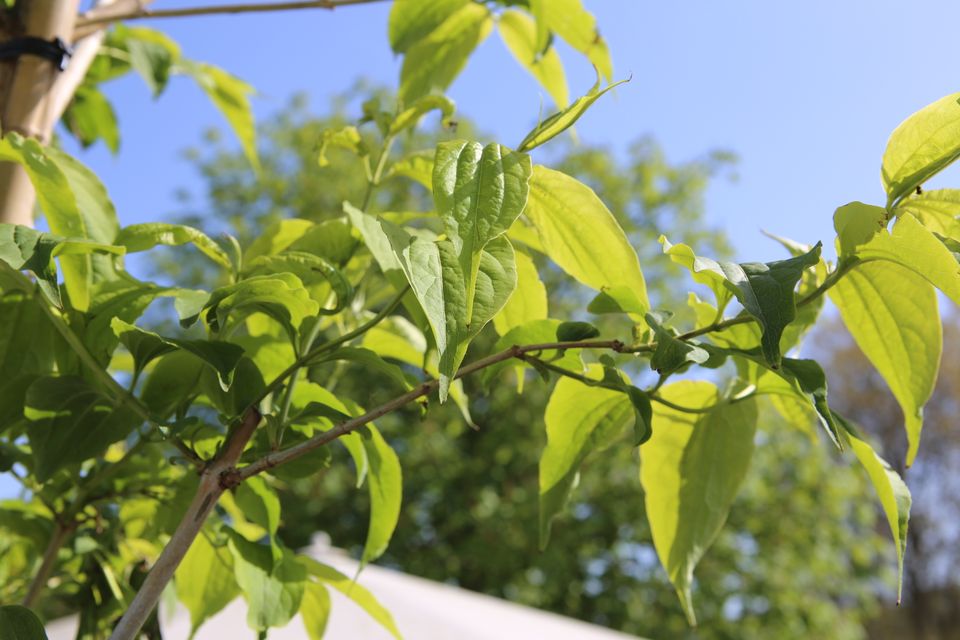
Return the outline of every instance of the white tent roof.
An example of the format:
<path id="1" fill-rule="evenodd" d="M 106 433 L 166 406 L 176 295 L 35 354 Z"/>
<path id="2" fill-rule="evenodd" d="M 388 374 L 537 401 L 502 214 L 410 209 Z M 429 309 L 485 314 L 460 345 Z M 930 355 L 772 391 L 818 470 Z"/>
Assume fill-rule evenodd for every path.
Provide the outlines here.
<path id="1" fill-rule="evenodd" d="M 635 637 L 569 618 L 383 568 L 371 565 L 361 572 L 358 583 L 370 590 L 392 614 L 405 640 L 532 640 L 540 638 L 555 640 L 627 640 Z M 331 590 L 332 610 L 325 638 L 332 640 L 390 640 L 391 636 L 354 603 L 338 592 Z M 197 640 L 230 640 L 257 637 L 246 625 L 246 605 L 239 597 L 216 616 L 205 623 L 196 636 Z M 357 574 L 357 563 L 338 550 L 317 544 L 309 554 L 350 576 Z M 189 616 L 185 610 L 180 609 L 162 617 L 164 636 L 166 640 L 187 640 L 190 628 Z M 270 640 L 306 640 L 307 636 L 299 616 L 284 628 L 270 629 Z M 53 621 L 46 628 L 50 640 L 74 640 L 76 618 Z"/>

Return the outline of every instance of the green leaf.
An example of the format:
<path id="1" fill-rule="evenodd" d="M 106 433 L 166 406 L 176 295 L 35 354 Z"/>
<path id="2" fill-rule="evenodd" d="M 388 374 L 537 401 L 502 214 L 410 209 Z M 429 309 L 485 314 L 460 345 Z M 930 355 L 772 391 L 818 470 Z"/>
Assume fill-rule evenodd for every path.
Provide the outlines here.
<path id="1" fill-rule="evenodd" d="M 312 221 L 296 218 L 285 218 L 269 226 L 260 233 L 247 248 L 243 256 L 244 263 L 249 262 L 260 256 L 277 254 L 290 247 L 316 225 Z"/>
<path id="2" fill-rule="evenodd" d="M 119 36 L 126 46 L 131 67 L 143 78 L 155 97 L 159 96 L 164 90 L 168 82 L 173 65 L 180 60 L 180 49 L 176 42 L 161 32 L 146 28 L 132 28 L 121 24 L 116 27 Z"/>
<path id="3" fill-rule="evenodd" d="M 459 256 L 451 241 L 430 242 L 407 234 L 403 229 L 381 220 L 380 222 L 390 241 L 414 293 L 428 319 L 435 337 L 439 354 L 440 392 L 441 402 L 445 400 L 453 377 L 464 357 L 469 343 L 505 304 L 516 286 L 516 274 L 513 250 L 508 240 L 501 236 L 491 241 L 482 249 L 473 291 L 468 291 L 468 283 L 459 261 Z"/>
<path id="4" fill-rule="evenodd" d="M 309 640 L 323 640 L 329 618 L 331 607 L 330 595 L 324 586 L 309 581 L 306 585 L 300 612 Z"/>
<path id="5" fill-rule="evenodd" d="M 432 110 L 440 110 L 443 123 L 448 122 L 455 110 L 455 106 L 452 100 L 442 95 L 429 95 L 416 100 L 394 118 L 390 126 L 389 135 L 396 135 L 409 128 L 414 128 L 423 116 Z"/>
<path id="6" fill-rule="evenodd" d="M 466 321 L 470 323 L 473 298 L 482 250 L 489 242 L 505 233 L 523 211 L 527 201 L 531 168 L 529 155 L 514 152 L 498 144 L 483 146 L 477 142 L 454 141 L 438 144 L 436 153 L 433 177 L 435 205 L 466 279 L 467 311 Z"/>
<path id="7" fill-rule="evenodd" d="M 159 245 L 176 246 L 191 243 L 202 253 L 214 262 L 223 267 L 230 273 L 233 269 L 233 264 L 226 252 L 214 241 L 199 230 L 184 225 L 165 223 L 144 223 L 127 226 L 121 229 L 114 243 L 123 246 L 130 253 L 145 251 Z"/>
<path id="8" fill-rule="evenodd" d="M 401 70 L 399 96 L 406 105 L 436 90 L 443 91 L 450 85 L 466 64 L 471 53 L 488 35 L 492 27 L 492 19 L 489 9 L 473 2 L 465 3 L 425 36 L 418 38 L 414 44 L 406 49 Z M 407 4 L 425 4 L 421 2 L 407 0 Z"/>
<path id="9" fill-rule="evenodd" d="M 399 517 L 402 499 L 402 479 L 400 462 L 396 454 L 375 427 L 371 424 L 360 432 L 368 463 L 368 482 L 371 504 L 369 530 L 361 558 L 361 567 L 381 556 L 385 551 L 396 527 Z"/>
<path id="10" fill-rule="evenodd" d="M 923 421 L 923 406 L 933 393 L 939 368 L 942 349 L 942 332 L 936 292 L 922 277 L 899 265 L 884 260 L 858 265 L 837 282 L 829 292 L 830 297 L 839 310 L 845 325 L 862 351 L 884 379 L 903 410 L 908 443 L 907 464 L 912 464 L 918 449 Z"/>
<path id="11" fill-rule="evenodd" d="M 412 384 L 406 373 L 397 365 L 386 361 L 376 352 L 370 349 L 354 347 L 342 347 L 328 353 L 313 362 L 318 365 L 323 362 L 346 361 L 359 365 L 367 372 L 375 371 L 384 374 L 395 382 L 405 391 L 412 389 Z"/>
<path id="12" fill-rule="evenodd" d="M 912 194 L 902 200 L 893 212 L 899 216 L 908 213 L 914 216 L 924 227 L 933 232 L 955 239 L 960 239 L 960 189 L 941 189 L 939 190 L 924 191 L 920 194 Z"/>
<path id="13" fill-rule="evenodd" d="M 367 589 L 335 569 L 306 556 L 299 556 L 299 560 L 306 568 L 310 575 L 315 577 L 322 583 L 335 589 L 350 599 L 366 612 L 395 638 L 401 640 L 401 635 L 389 611 L 385 609 Z"/>
<path id="14" fill-rule="evenodd" d="M 718 262 L 707 258 L 695 257 L 684 245 L 671 245 L 665 238 L 660 238 L 666 252 L 672 251 L 679 246 L 685 247 L 673 253 L 671 257 L 677 256 L 677 261 L 691 268 L 696 280 L 714 288 L 721 282 L 758 322 L 762 330 L 761 345 L 765 361 L 774 368 L 778 367 L 781 359 L 780 341 L 785 329 L 797 317 L 795 289 L 801 278 L 805 269 L 818 265 L 820 258 L 820 242 L 805 254 L 784 260 L 765 263 L 746 263 Z M 723 298 L 717 293 L 718 303 Z"/>
<path id="15" fill-rule="evenodd" d="M 25 139 L 15 133 L 9 133 L 0 140 L 0 159 L 21 164 L 25 169 L 37 193 L 38 200 L 46 216 L 51 232 L 63 237 L 88 240 L 105 246 L 111 244 L 118 231 L 118 225 L 114 209 L 97 177 L 88 169 L 66 154 L 52 147 L 45 147 L 32 139 Z M 66 255 L 60 260 L 66 287 L 73 308 L 84 311 L 89 307 L 90 291 L 96 273 L 105 274 L 109 269 L 109 263 L 102 262 L 107 258 L 92 256 L 89 252 Z"/>
<path id="16" fill-rule="evenodd" d="M 279 273 L 274 275 L 254 276 L 234 284 L 214 290 L 203 311 L 204 318 L 214 332 L 219 332 L 226 328 L 228 321 L 232 315 L 235 323 L 253 313 L 260 312 L 264 313 L 281 324 L 287 332 L 292 342 L 296 343 L 297 332 L 304 318 L 318 315 L 319 306 L 310 296 L 300 279 L 289 273 Z"/>
<path id="17" fill-rule="evenodd" d="M 270 546 L 252 543 L 235 531 L 229 530 L 229 547 L 234 559 L 234 571 L 237 582 L 248 605 L 247 624 L 253 630 L 264 631 L 272 627 L 283 627 L 295 616 L 301 605 L 306 582 L 306 571 L 293 552 L 283 548 L 279 559 L 276 563 Z"/>
<path id="18" fill-rule="evenodd" d="M 339 269 L 324 258 L 307 252 L 287 250 L 276 255 L 268 255 L 260 256 L 248 262 L 243 270 L 246 275 L 259 273 L 264 275 L 289 272 L 299 277 L 305 285 L 311 284 L 320 277 L 328 283 L 337 300 L 332 308 L 320 308 L 319 313 L 323 315 L 334 315 L 346 308 L 354 297 L 354 288 L 344 274 Z M 327 297 L 325 289 L 323 299 Z"/>
<path id="19" fill-rule="evenodd" d="M 326 155 L 327 148 L 333 147 L 348 150 L 361 157 L 367 156 L 369 152 L 356 126 L 343 126 L 339 127 L 324 129 L 321 134 L 317 154 L 317 160 L 320 167 L 329 166 L 330 162 Z"/>
<path id="20" fill-rule="evenodd" d="M 48 640 L 41 620 L 29 609 L 18 605 L 5 605 L 0 607 L 0 640 Z"/>
<path id="21" fill-rule="evenodd" d="M 103 93 L 94 87 L 85 84 L 79 87 L 63 116 L 63 121 L 66 127 L 81 144 L 85 148 L 90 147 L 99 140 L 103 140 L 108 149 L 116 156 L 119 149 L 120 139 L 116 116 L 112 106 Z"/>
<path id="22" fill-rule="evenodd" d="M 694 568 L 718 534 L 748 469 L 754 445 L 757 412 L 754 400 L 745 400 L 732 403 L 722 399 L 714 384 L 706 382 L 682 381 L 660 389 L 660 396 L 681 406 L 693 409 L 715 408 L 707 413 L 686 413 L 657 404 L 654 413 L 654 435 L 641 451 L 640 476 L 645 495 L 645 505 L 657 554 L 677 592 L 690 623 L 696 623 L 691 594 Z"/>
<path id="23" fill-rule="evenodd" d="M 598 337 L 601 333 L 595 326 L 586 322 L 572 321 L 570 322 L 563 322 L 556 328 L 556 339 L 561 342 L 569 342 L 587 340 Z"/>
<path id="24" fill-rule="evenodd" d="M 135 428 L 139 421 L 136 415 L 125 406 L 119 406 L 80 378 L 71 376 L 47 376 L 38 379 L 27 389 L 24 414 L 31 423 L 27 433 L 35 461 L 34 473 L 39 482 L 44 482 L 63 466 L 80 462 L 101 455 L 109 445 L 123 439 Z"/>
<path id="25" fill-rule="evenodd" d="M 862 437 L 851 423 L 838 414 L 834 417 L 845 429 L 844 438 L 866 471 L 876 492 L 890 528 L 896 548 L 898 572 L 897 604 L 901 601 L 904 556 L 906 548 L 909 517 L 912 500 L 910 492 L 903 480 L 873 449 Z"/>
<path id="26" fill-rule="evenodd" d="M 895 222 L 892 233 L 882 228 L 866 242 L 856 247 L 855 255 L 861 262 L 871 260 L 885 260 L 904 266 L 924 278 L 956 303 L 960 304 L 960 264 L 948 248 L 931 232 L 923 227 L 912 215 L 904 214 Z"/>
<path id="27" fill-rule="evenodd" d="M 599 77 L 597 82 L 587 94 L 579 98 L 568 107 L 548 117 L 531 130 L 518 146 L 518 151 L 529 151 L 544 144 L 570 127 L 603 95 L 612 89 L 628 81 L 627 79 L 611 84 L 600 91 Z"/>
<path id="28" fill-rule="evenodd" d="M 234 372 L 234 377 L 229 389 L 225 390 L 219 378 L 210 368 L 204 368 L 201 372 L 199 388 L 195 390 L 204 393 L 215 407 L 225 416 L 231 419 L 241 415 L 249 404 L 251 399 L 260 397 L 266 386 L 263 376 L 254 362 L 248 356 L 242 356 Z"/>
<path id="29" fill-rule="evenodd" d="M 702 348 L 676 338 L 675 333 L 665 328 L 663 324 L 669 316 L 662 313 L 649 313 L 644 317 L 647 323 L 652 329 L 657 341 L 657 346 L 651 358 L 650 365 L 652 369 L 662 376 L 670 375 L 692 363 L 703 364 L 709 359 L 709 353 Z"/>
<path id="30" fill-rule="evenodd" d="M 206 535 L 201 534 L 196 537 L 177 569 L 175 575 L 176 592 L 178 600 L 186 607 L 191 616 L 191 638 L 204 622 L 218 613 L 240 594 L 240 590 L 235 579 L 233 557 L 226 546 L 214 547 Z"/>
<path id="31" fill-rule="evenodd" d="M 524 251 L 515 251 L 515 255 L 517 275 L 517 286 L 505 305 L 493 319 L 494 325 L 498 334 L 503 335 L 513 328 L 535 320 L 546 319 L 548 315 L 548 302 L 546 289 L 540 278 L 535 264 L 530 256 Z"/>
<path id="32" fill-rule="evenodd" d="M 214 65 L 183 60 L 179 63 L 183 70 L 194 79 L 224 116 L 240 142 L 245 155 L 253 168 L 259 172 L 260 168 L 256 146 L 256 132 L 254 119 L 248 95 L 253 93 L 253 87 Z"/>
<path id="33" fill-rule="evenodd" d="M 570 100 L 563 65 L 554 47 L 544 49 L 537 46 L 537 28 L 533 19 L 519 11 L 509 9 L 500 14 L 497 25 L 500 35 L 508 49 L 516 59 L 540 84 L 548 93 L 557 107 L 561 109 L 565 108 Z"/>
<path id="34" fill-rule="evenodd" d="M 623 230 L 609 210 L 589 187 L 565 174 L 536 165 L 531 176 L 529 199 L 524 213 L 536 228 L 546 254 L 563 270 L 581 283 L 598 291 L 603 291 L 618 303 L 621 309 L 641 318 L 649 309 L 646 287 L 637 256 Z"/>
<path id="35" fill-rule="evenodd" d="M 886 228 L 888 220 L 886 209 L 858 202 L 852 202 L 837 209 L 834 215 L 834 227 L 837 233 L 837 242 L 839 246 L 839 256 L 846 256 L 853 255 L 857 247 L 865 243 L 881 230 Z"/>
<path id="36" fill-rule="evenodd" d="M 669 256 L 673 262 L 686 268 L 697 283 L 707 286 L 713 292 L 716 301 L 717 313 L 721 314 L 733 296 L 733 292 L 728 286 L 726 277 L 716 261 L 708 258 L 698 257 L 690 246 L 683 244 L 671 244 L 665 236 L 661 235 L 658 240 L 662 246 L 663 253 Z"/>
<path id="37" fill-rule="evenodd" d="M 125 252 L 122 247 L 94 242 L 83 239 L 69 239 L 48 233 L 36 231 L 29 227 L 4 223 L 0 223 L 0 260 L 6 263 L 15 270 L 29 270 L 37 276 L 39 286 L 49 300 L 59 305 L 60 301 L 57 279 L 56 269 L 53 259 L 58 256 L 78 256 L 99 252 L 121 255 Z"/>
<path id="38" fill-rule="evenodd" d="M 236 502 L 249 520 L 261 526 L 272 536 L 276 535 L 280 522 L 281 507 L 279 499 L 275 491 L 261 477 L 251 477 L 238 486 L 235 495 Z"/>
<path id="39" fill-rule="evenodd" d="M 418 151 L 406 155 L 395 162 L 386 173 L 386 177 L 402 176 L 410 179 L 420 184 L 428 190 L 432 190 L 433 186 L 432 180 L 433 172 L 433 160 L 435 154 L 429 151 Z"/>
<path id="40" fill-rule="evenodd" d="M 116 334 L 134 357 L 135 371 L 139 372 L 152 360 L 178 348 L 192 353 L 215 370 L 222 388 L 227 391 L 232 383 L 233 375 L 245 351 L 238 345 L 221 341 L 195 340 L 185 340 L 161 337 L 157 334 L 141 329 L 118 318 L 113 318 L 111 326 Z"/>
<path id="41" fill-rule="evenodd" d="M 607 44 L 598 31 L 594 16 L 583 8 L 581 0 L 541 0 L 536 3 L 535 14 L 538 20 L 543 22 L 549 30 L 557 34 L 573 48 L 584 54 L 597 70 L 608 82 L 612 80 L 613 71 Z M 543 43 L 543 36 L 539 36 L 538 41 Z"/>
<path id="42" fill-rule="evenodd" d="M 167 419 L 181 404 L 198 392 L 197 386 L 204 368 L 202 361 L 190 353 L 183 351 L 175 351 L 160 358 L 147 377 L 141 395 L 141 400 L 150 410 L 152 415 L 161 420 Z"/>
<path id="43" fill-rule="evenodd" d="M 545 411 L 547 443 L 541 456 L 539 467 L 540 506 L 539 511 L 540 549 L 545 548 L 549 540 L 552 519 L 563 509 L 576 482 L 580 467 L 591 451 L 604 449 L 630 429 L 636 418 L 635 411 L 630 399 L 619 391 L 586 385 L 570 378 L 561 378 L 555 386 Z M 603 370 L 597 365 L 592 365 L 586 375 L 599 381 Z"/>
<path id="44" fill-rule="evenodd" d="M 900 124 L 891 135 L 884 153 L 882 165 L 882 181 L 888 196 L 887 203 L 888 209 L 931 177 L 952 163 L 960 154 L 960 92 L 946 96 L 916 112 Z"/>
<path id="45" fill-rule="evenodd" d="M 388 23 L 388 36 L 391 48 L 396 53 L 404 53 L 412 46 L 425 38 L 441 25 L 444 21 L 463 7 L 467 5 L 470 0 L 432 0 L 426 3 L 419 0 L 396 0 L 392 5 Z"/>

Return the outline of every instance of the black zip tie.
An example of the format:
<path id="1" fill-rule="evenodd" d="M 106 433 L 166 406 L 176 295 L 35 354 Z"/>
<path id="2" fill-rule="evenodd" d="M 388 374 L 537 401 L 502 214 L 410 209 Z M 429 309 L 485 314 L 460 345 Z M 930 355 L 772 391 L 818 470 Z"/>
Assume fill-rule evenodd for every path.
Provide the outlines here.
<path id="1" fill-rule="evenodd" d="M 54 63 L 60 71 L 65 71 L 68 61 L 74 50 L 58 37 L 48 41 L 34 36 L 23 36 L 0 42 L 0 60 L 16 59 L 25 54 L 44 58 Z"/>

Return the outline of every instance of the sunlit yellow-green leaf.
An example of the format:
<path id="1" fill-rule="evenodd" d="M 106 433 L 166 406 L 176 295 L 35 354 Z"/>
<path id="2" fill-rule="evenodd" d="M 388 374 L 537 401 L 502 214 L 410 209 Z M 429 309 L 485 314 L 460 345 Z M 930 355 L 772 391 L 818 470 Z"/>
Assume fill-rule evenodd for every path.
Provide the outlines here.
<path id="1" fill-rule="evenodd" d="M 566 272 L 580 282 L 598 291 L 605 291 L 618 302 L 622 309 L 641 318 L 649 309 L 646 286 L 637 255 L 617 221 L 591 188 L 564 173 L 535 164 L 530 182 L 530 193 L 525 214 L 536 228 L 546 254 Z"/>
<path id="2" fill-rule="evenodd" d="M 939 189 L 911 195 L 903 199 L 893 212 L 898 215 L 908 213 L 914 216 L 926 229 L 960 241 L 960 189 Z"/>
<path id="3" fill-rule="evenodd" d="M 176 593 L 178 600 L 189 610 L 191 623 L 191 634 L 195 633 L 205 621 L 220 611 L 241 593 L 234 576 L 233 558 L 226 546 L 216 547 L 212 545 L 207 535 L 202 534 L 197 536 L 175 572 Z"/>
<path id="4" fill-rule="evenodd" d="M 751 399 L 736 402 L 722 401 L 717 388 L 709 382 L 682 381 L 662 388 L 658 394 L 679 406 L 694 410 L 717 406 L 707 413 L 686 413 L 655 403 L 652 438 L 641 449 L 641 481 L 644 490 L 647 515 L 657 553 L 677 591 L 689 621 L 696 624 L 691 595 L 694 569 L 719 532 L 748 469 L 753 449 L 757 415 L 755 401 Z"/>
<path id="5" fill-rule="evenodd" d="M 953 162 L 960 154 L 960 92 L 944 97 L 914 113 L 899 125 L 890 136 L 883 158 L 881 177 L 888 196 L 888 207 L 907 195 L 918 186 Z"/>
<path id="6" fill-rule="evenodd" d="M 540 83 L 550 96 L 557 107 L 561 109 L 565 108 L 570 100 L 563 65 L 555 49 L 551 47 L 542 52 L 537 48 L 537 32 L 534 20 L 520 11 L 509 9 L 501 14 L 498 21 L 498 30 L 506 46 L 521 65 Z"/>
<path id="7" fill-rule="evenodd" d="M 912 463 L 917 453 L 923 421 L 923 407 L 933 392 L 939 368 L 942 346 L 942 331 L 935 290 L 922 277 L 900 265 L 885 261 L 873 261 L 854 268 L 829 291 L 830 297 L 839 310 L 846 326 L 862 351 L 885 380 L 904 412 L 908 444 L 907 464 Z"/>
<path id="8" fill-rule="evenodd" d="M 906 548 L 909 517 L 912 500 L 910 492 L 903 480 L 873 449 L 860 435 L 854 426 L 837 414 L 836 419 L 844 426 L 846 439 L 850 447 L 867 472 L 879 499 L 893 537 L 896 549 L 898 570 L 898 582 L 897 601 L 899 605 L 902 589 L 903 564 Z"/>
<path id="9" fill-rule="evenodd" d="M 406 50 L 400 76 L 400 98 L 407 104 L 436 90 L 443 91 L 450 85 L 466 64 L 471 53 L 488 35 L 492 27 L 492 17 L 488 7 L 472 2 L 463 6 L 448 17 L 425 37 Z"/>
<path id="10" fill-rule="evenodd" d="M 395 53 L 402 53 L 418 42 L 426 37 L 459 9 L 468 4 L 469 0 L 430 0 L 426 3 L 422 0 L 394 0 L 388 22 L 388 36 L 391 47 Z"/>
<path id="11" fill-rule="evenodd" d="M 548 317 L 547 291 L 539 276 L 535 263 L 527 253 L 519 250 L 515 252 L 517 275 L 517 286 L 505 305 L 493 319 L 494 325 L 498 334 L 503 335 L 513 328 L 534 320 L 544 319 Z"/>
<path id="12" fill-rule="evenodd" d="M 547 28 L 558 35 L 576 50 L 584 54 L 599 72 L 608 82 L 612 80 L 613 70 L 608 47 L 598 30 L 594 16 L 584 8 L 581 0 L 542 0 L 535 9 L 535 15 L 546 24 Z M 542 34 L 537 40 L 542 43 Z"/>

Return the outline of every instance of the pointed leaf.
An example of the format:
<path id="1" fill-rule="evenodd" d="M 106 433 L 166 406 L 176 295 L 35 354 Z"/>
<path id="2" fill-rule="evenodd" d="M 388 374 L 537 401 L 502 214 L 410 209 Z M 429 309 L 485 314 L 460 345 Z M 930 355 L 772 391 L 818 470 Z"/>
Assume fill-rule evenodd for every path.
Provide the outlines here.
<path id="1" fill-rule="evenodd" d="M 641 318 L 649 309 L 646 287 L 637 256 L 623 230 L 609 210 L 589 187 L 565 174 L 537 165 L 533 169 L 528 203 L 524 213 L 536 228 L 546 254 L 562 269 L 578 281 L 598 291 L 604 291 L 619 304 L 622 309 Z"/>
<path id="2" fill-rule="evenodd" d="M 300 555 L 299 560 L 306 568 L 310 575 L 316 578 L 323 584 L 328 585 L 352 600 L 366 612 L 395 638 L 401 640 L 401 635 L 392 616 L 367 589 L 330 566 L 323 564 L 312 558 Z"/>
<path id="3" fill-rule="evenodd" d="M 396 527 L 399 517 L 402 499 L 402 485 L 401 466 L 396 454 L 372 423 L 361 432 L 368 463 L 368 483 L 370 495 L 371 507 L 369 530 L 361 558 L 361 567 L 381 556 L 386 549 Z"/>
<path id="4" fill-rule="evenodd" d="M 906 548 L 909 517 L 912 500 L 910 492 L 903 480 L 873 449 L 860 435 L 855 427 L 840 415 L 835 414 L 835 418 L 845 429 L 844 436 L 851 449 L 866 471 L 876 492 L 890 528 L 896 548 L 898 572 L 897 604 L 901 601 L 904 556 Z"/>
<path id="5" fill-rule="evenodd" d="M 406 50 L 400 76 L 400 97 L 407 105 L 435 90 L 443 91 L 450 85 L 466 64 L 471 53 L 488 35 L 492 26 L 492 17 L 487 7 L 472 2 L 463 5 L 424 37 L 420 38 Z M 408 0 L 407 4 L 424 4 Z"/>
<path id="6" fill-rule="evenodd" d="M 933 233 L 926 229 L 911 214 L 904 214 L 895 222 L 892 233 L 882 228 L 866 242 L 855 248 L 855 256 L 862 261 L 873 260 L 884 260 L 900 264 L 924 278 L 956 303 L 960 304 L 960 264 L 951 252 Z"/>
<path id="7" fill-rule="evenodd" d="M 191 227 L 183 225 L 166 223 L 144 223 L 127 226 L 121 229 L 114 243 L 124 246 L 129 253 L 144 251 L 159 245 L 176 246 L 191 243 L 202 253 L 210 259 L 230 272 L 233 268 L 232 262 L 227 254 L 216 242 L 200 231 Z"/>
<path id="8" fill-rule="evenodd" d="M 331 609 L 331 599 L 326 587 L 309 581 L 306 585 L 300 612 L 309 640 L 323 640 Z"/>
<path id="9" fill-rule="evenodd" d="M 295 616 L 300 607 L 306 583 L 306 571 L 293 552 L 282 548 L 279 561 L 275 562 L 270 546 L 253 543 L 234 531 L 230 530 L 229 547 L 234 559 L 234 569 L 236 580 L 248 605 L 247 622 L 251 629 L 261 631 L 274 627 L 284 626 Z"/>
<path id="10" fill-rule="evenodd" d="M 213 331 L 220 332 L 226 327 L 228 319 L 234 314 L 234 323 L 254 312 L 262 312 L 279 322 L 286 330 L 292 342 L 296 342 L 296 335 L 303 320 L 308 317 L 317 315 L 320 306 L 310 297 L 299 278 L 289 273 L 279 273 L 274 275 L 254 276 L 234 284 L 213 291 L 203 313 L 206 320 Z"/>
<path id="11" fill-rule="evenodd" d="M 587 94 L 577 99 L 573 104 L 559 112 L 552 114 L 531 131 L 527 135 L 518 146 L 518 151 L 529 151 L 544 144 L 575 124 L 593 103 L 610 90 L 628 81 L 627 79 L 611 84 L 600 91 L 599 79 Z"/>
<path id="12" fill-rule="evenodd" d="M 938 190 L 924 191 L 920 194 L 910 195 L 902 200 L 893 212 L 898 216 L 908 213 L 914 216 L 927 229 L 941 235 L 955 239 L 960 239 L 960 189 L 940 189 Z"/>
<path id="13" fill-rule="evenodd" d="M 201 534 L 196 537 L 177 569 L 175 575 L 176 592 L 178 600 L 186 607 L 190 614 L 192 636 L 205 621 L 217 614 L 241 593 L 234 576 L 233 557 L 226 546 L 216 547 L 212 545 L 206 535 Z"/>
<path id="14" fill-rule="evenodd" d="M 540 0 L 534 3 L 537 19 L 545 24 L 548 29 L 558 35 L 576 50 L 584 54 L 597 70 L 608 82 L 612 80 L 613 71 L 608 48 L 597 28 L 595 17 L 584 8 L 581 0 Z M 537 39 L 542 41 L 542 37 Z"/>
<path id="15" fill-rule="evenodd" d="M 434 334 L 440 356 L 440 401 L 446 398 L 450 383 L 464 357 L 469 343 L 505 304 L 517 284 L 513 250 L 508 240 L 502 236 L 490 241 L 482 251 L 479 262 L 475 290 L 468 295 L 468 285 L 452 241 L 431 242 L 409 235 L 400 228 L 381 220 L 381 226 L 388 236 L 413 291 L 427 316 Z M 469 298 L 473 304 L 468 308 Z"/>
<path id="16" fill-rule="evenodd" d="M 259 477 L 251 477 L 237 487 L 235 498 L 237 504 L 243 511 L 246 517 L 252 522 L 264 528 L 270 536 L 275 536 L 280 524 L 281 507 L 279 499 L 274 489 L 268 485 L 266 481 Z"/>
<path id="17" fill-rule="evenodd" d="M 876 261 L 857 266 L 840 279 L 828 294 L 839 310 L 844 323 L 860 348 L 884 379 L 904 412 L 908 444 L 907 465 L 912 464 L 918 449 L 923 419 L 923 406 L 933 393 L 939 368 L 942 348 L 942 332 L 936 292 L 922 277 L 903 267 L 887 261 Z"/>
<path id="18" fill-rule="evenodd" d="M 520 11 L 509 9 L 500 14 L 497 25 L 500 35 L 508 49 L 522 66 L 533 75 L 550 96 L 557 108 L 564 109 L 570 100 L 563 65 L 554 47 L 547 48 L 545 51 L 537 46 L 537 28 L 534 20 Z M 520 150 L 524 150 L 522 144 Z"/>
<path id="19" fill-rule="evenodd" d="M 722 401 L 715 386 L 706 382 L 682 381 L 659 390 L 662 397 L 681 406 L 694 409 L 715 408 L 707 413 L 685 413 L 657 404 L 654 413 L 654 434 L 641 451 L 641 481 L 645 495 L 646 510 L 658 556 L 677 592 L 691 625 L 696 624 L 691 595 L 694 568 L 718 534 L 748 469 L 754 445 L 757 411 L 753 399 L 736 402 Z"/>
<path id="20" fill-rule="evenodd" d="M 118 318 L 114 318 L 111 323 L 113 330 L 134 357 L 136 371 L 140 371 L 152 360 L 178 348 L 192 353 L 216 371 L 223 390 L 229 389 L 236 369 L 244 354 L 243 348 L 238 345 L 221 341 L 195 340 L 185 340 L 161 337 L 157 334 L 141 329 Z"/>
<path id="21" fill-rule="evenodd" d="M 238 78 L 215 66 L 191 61 L 181 60 L 180 65 L 197 83 L 223 115 L 240 142 L 243 152 L 253 168 L 258 172 L 260 167 L 257 153 L 255 124 L 249 96 L 253 91 L 252 87 Z"/>
<path id="22" fill-rule="evenodd" d="M 588 386 L 570 378 L 561 378 L 553 390 L 545 412 L 547 443 L 542 453 L 539 466 L 540 508 L 540 548 L 545 548 L 549 540 L 552 519 L 564 508 L 582 463 L 592 451 L 604 449 L 630 429 L 636 418 L 634 407 L 627 395 L 618 391 L 599 387 Z M 587 375 L 600 381 L 602 369 L 597 365 L 592 365 Z"/>
<path id="23" fill-rule="evenodd" d="M 426 3 L 419 0 L 396 0 L 392 5 L 388 23 L 388 36 L 391 47 L 395 53 L 403 53 L 412 46 L 425 38 L 436 29 L 449 17 L 468 4 L 469 0 L 432 0 Z"/>
<path id="24" fill-rule="evenodd" d="M 456 109 L 452 100 L 442 95 L 430 95 L 418 99 L 398 114 L 391 124 L 388 132 L 392 135 L 396 135 L 407 129 L 414 128 L 423 116 L 434 110 L 440 110 L 442 120 L 445 124 L 451 117 Z"/>
<path id="25" fill-rule="evenodd" d="M 900 124 L 891 135 L 884 153 L 882 165 L 882 181 L 888 195 L 888 207 L 910 193 L 918 186 L 950 164 L 960 156 L 960 92 L 944 97 L 913 114 Z"/>

